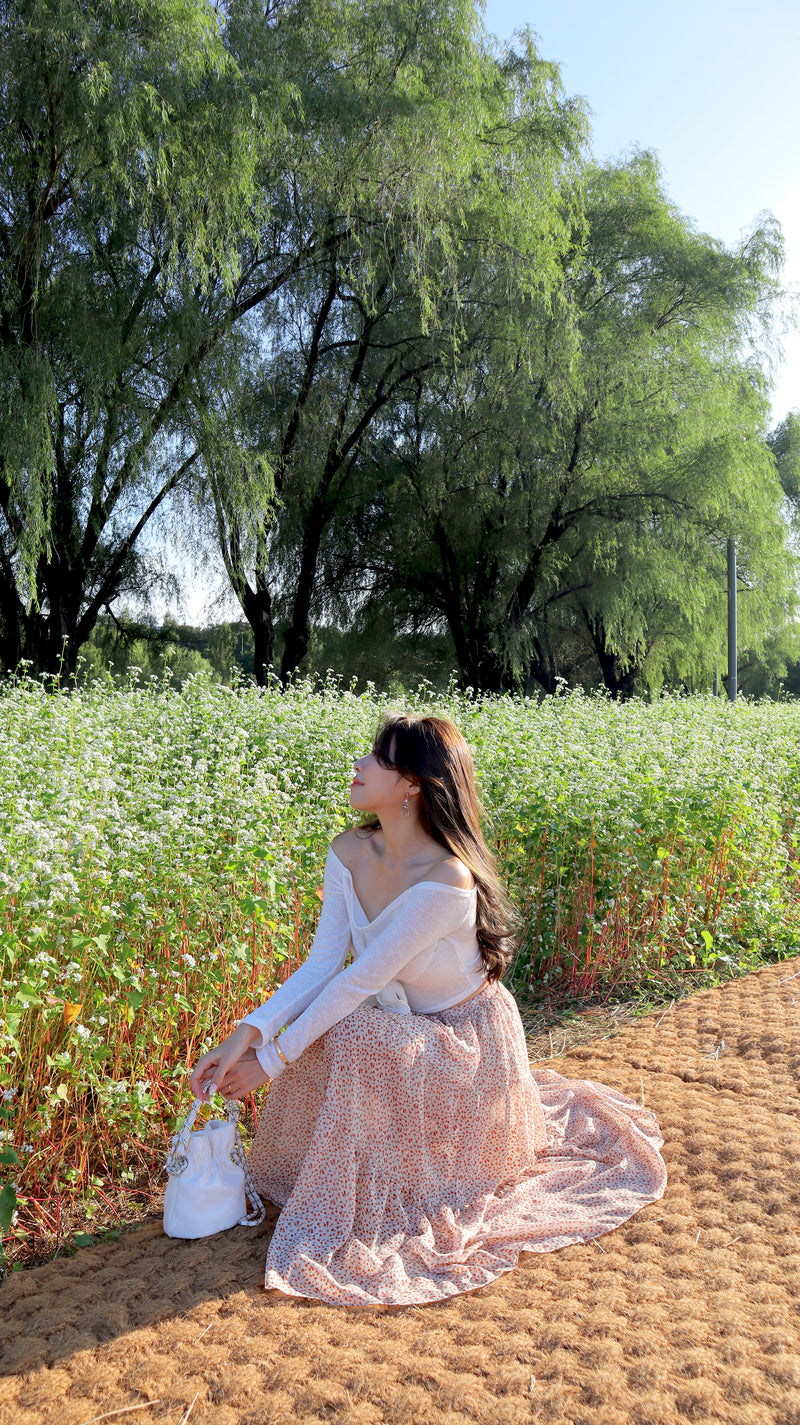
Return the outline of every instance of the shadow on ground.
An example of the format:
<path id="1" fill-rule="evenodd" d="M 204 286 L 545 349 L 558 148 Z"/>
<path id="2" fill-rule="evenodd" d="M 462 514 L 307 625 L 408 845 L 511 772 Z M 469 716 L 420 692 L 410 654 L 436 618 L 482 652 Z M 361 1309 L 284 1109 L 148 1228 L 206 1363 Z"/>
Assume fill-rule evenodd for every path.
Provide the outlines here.
<path id="1" fill-rule="evenodd" d="M 570 1076 L 600 1079 L 658 1112 L 670 1179 L 665 1196 L 608 1237 L 556 1253 L 525 1258 L 516 1271 L 478 1292 L 431 1306 L 360 1313 L 266 1296 L 261 1287 L 266 1242 L 275 1217 L 255 1232 L 243 1228 L 192 1244 L 163 1238 L 159 1222 L 147 1222 L 118 1240 L 9 1278 L 0 1291 L 0 1422 L 4 1425 L 86 1425 L 116 1411 L 142 1425 L 158 1422 L 228 1425 L 337 1421 L 337 1425 L 467 1425 L 531 1425 L 670 1425 L 692 1421 L 730 1422 L 734 1425 L 800 1425 L 800 974 L 795 960 L 695 996 L 603 1039 L 578 1046 L 548 1065 Z"/>

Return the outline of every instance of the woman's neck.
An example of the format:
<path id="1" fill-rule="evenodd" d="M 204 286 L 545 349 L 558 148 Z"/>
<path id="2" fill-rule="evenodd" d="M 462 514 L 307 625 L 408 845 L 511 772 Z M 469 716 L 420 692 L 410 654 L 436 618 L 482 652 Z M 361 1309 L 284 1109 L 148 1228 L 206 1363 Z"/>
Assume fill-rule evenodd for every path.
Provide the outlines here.
<path id="1" fill-rule="evenodd" d="M 422 829 L 417 819 L 410 825 L 399 818 L 394 819 L 388 816 L 381 819 L 382 841 L 375 844 L 374 849 L 376 856 L 391 870 L 411 863 L 416 859 L 424 860 L 434 849 L 443 850 Z"/>

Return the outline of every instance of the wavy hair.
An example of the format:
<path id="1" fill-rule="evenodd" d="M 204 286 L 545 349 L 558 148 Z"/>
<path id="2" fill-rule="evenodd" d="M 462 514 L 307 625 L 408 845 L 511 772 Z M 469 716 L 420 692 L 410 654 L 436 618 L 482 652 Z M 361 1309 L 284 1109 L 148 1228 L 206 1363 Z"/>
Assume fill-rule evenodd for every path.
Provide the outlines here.
<path id="1" fill-rule="evenodd" d="M 419 784 L 419 821 L 425 832 L 471 870 L 477 886 L 476 935 L 489 981 L 499 980 L 513 959 L 517 946 L 520 921 L 500 882 L 494 858 L 485 841 L 480 827 L 480 807 L 475 785 L 473 764 L 468 745 L 460 730 L 446 718 L 403 714 L 388 716 L 378 729 L 371 750 L 380 764 Z M 378 816 L 370 813 L 355 829 L 370 834 L 381 827 Z"/>

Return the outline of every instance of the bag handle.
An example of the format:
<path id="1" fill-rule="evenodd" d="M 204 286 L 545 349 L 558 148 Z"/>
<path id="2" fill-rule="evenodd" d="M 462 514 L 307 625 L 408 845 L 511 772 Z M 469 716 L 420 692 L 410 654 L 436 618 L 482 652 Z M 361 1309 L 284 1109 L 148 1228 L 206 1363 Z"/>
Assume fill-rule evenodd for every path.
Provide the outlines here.
<path id="1" fill-rule="evenodd" d="M 239 1104 L 237 1100 L 228 1100 L 226 1104 L 228 1122 L 232 1122 L 235 1127 L 235 1143 L 230 1155 L 232 1160 L 243 1172 L 247 1196 L 252 1204 L 251 1211 L 240 1220 L 239 1225 L 258 1226 L 264 1219 L 266 1214 L 264 1204 L 255 1186 L 243 1148 L 238 1124 Z M 188 1166 L 188 1141 L 200 1110 L 203 1106 L 203 1100 L 195 1098 L 181 1128 L 172 1138 L 170 1150 L 166 1160 L 166 1171 L 171 1176 L 180 1176 Z"/>

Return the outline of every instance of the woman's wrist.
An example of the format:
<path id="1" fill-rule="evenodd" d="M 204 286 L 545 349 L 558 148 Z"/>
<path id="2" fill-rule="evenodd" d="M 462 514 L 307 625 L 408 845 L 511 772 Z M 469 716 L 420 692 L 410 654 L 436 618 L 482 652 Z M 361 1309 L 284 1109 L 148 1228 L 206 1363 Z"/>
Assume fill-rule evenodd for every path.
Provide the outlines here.
<path id="1" fill-rule="evenodd" d="M 252 1047 L 261 1042 L 262 1038 L 261 1031 L 255 1025 L 242 1021 L 229 1037 L 229 1042 L 234 1040 L 238 1043 L 242 1043 L 245 1049 Z"/>
<path id="2" fill-rule="evenodd" d="M 263 1070 L 272 1081 L 278 1078 L 289 1065 L 283 1054 L 279 1053 L 274 1039 L 270 1039 L 263 1045 L 255 1050 L 256 1057 Z"/>

